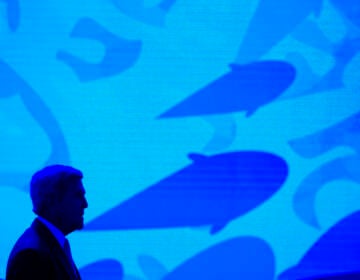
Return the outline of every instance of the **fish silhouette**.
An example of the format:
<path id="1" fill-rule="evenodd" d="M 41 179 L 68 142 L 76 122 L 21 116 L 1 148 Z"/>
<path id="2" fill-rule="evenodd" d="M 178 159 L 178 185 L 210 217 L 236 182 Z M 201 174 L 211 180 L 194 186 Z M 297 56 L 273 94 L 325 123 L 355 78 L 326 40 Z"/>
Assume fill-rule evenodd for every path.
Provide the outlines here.
<path id="1" fill-rule="evenodd" d="M 301 259 L 298 264 L 290 268 L 279 275 L 278 280 L 287 280 L 304 279 L 321 275 L 331 275 L 342 274 L 351 276 L 351 274 L 359 275 L 360 243 L 360 212 L 358 211 L 341 220 L 333 226 L 315 242 L 315 243 L 305 254 Z"/>
<path id="2" fill-rule="evenodd" d="M 164 277 L 161 280 L 205 279 L 210 280 L 217 280 L 221 279 L 232 280 L 244 279 L 251 280 L 273 280 L 275 275 L 275 259 L 274 254 L 270 246 L 262 239 L 250 236 L 246 236 L 229 239 L 204 250 L 180 265 Z"/>
<path id="3" fill-rule="evenodd" d="M 19 25 L 20 19 L 20 12 L 19 1 L 17 0 L 3 0 L 7 5 L 7 17 L 8 25 L 11 31 L 15 32 L 17 29 Z"/>
<path id="4" fill-rule="evenodd" d="M 25 80 L 20 77 L 5 61 L 0 60 L 0 84 L 2 85 L 2 89 L 0 93 L 0 98 L 4 98 L 16 95 L 19 95 L 24 105 L 33 118 L 43 130 L 46 134 L 51 144 L 51 153 L 44 164 L 46 165 L 56 163 L 69 163 L 70 159 L 68 148 L 64 135 L 56 119 L 53 115 L 51 111 L 44 102 Z M 5 172 L 0 172 L 0 181 L 8 184 L 15 185 L 18 189 L 28 190 L 24 185 L 30 175 L 16 172 L 11 173 Z"/>
<path id="5" fill-rule="evenodd" d="M 231 71 L 220 77 L 204 87 L 183 101 L 159 116 L 159 118 L 167 118 L 197 116 L 230 113 L 245 111 L 247 116 L 251 115 L 260 107 L 272 101 L 285 91 L 291 85 L 295 78 L 296 74 L 295 68 L 289 63 L 282 61 L 262 61 L 253 63 L 246 65 L 241 65 L 231 64 Z"/>
<path id="6" fill-rule="evenodd" d="M 318 228 L 320 227 L 315 210 L 315 206 L 316 196 L 319 190 L 325 185 L 330 182 L 338 180 L 343 180 L 352 181 L 360 184 L 360 155 L 352 155 L 336 159 L 321 166 L 304 178 L 299 187 L 298 187 L 293 199 L 293 203 L 295 212 L 301 220 L 314 227 Z"/>
<path id="7" fill-rule="evenodd" d="M 140 41 L 123 39 L 109 32 L 95 21 L 89 18 L 81 18 L 72 31 L 71 36 L 77 38 L 81 38 L 97 40 L 103 44 L 105 48 L 105 54 L 101 62 L 96 64 L 87 62 L 65 51 L 59 51 L 57 54 L 57 59 L 69 65 L 74 70 L 80 81 L 85 82 L 91 81 L 111 76 L 114 76 L 132 67 L 140 55 L 142 43 Z"/>
<path id="8" fill-rule="evenodd" d="M 275 258 L 272 249 L 267 242 L 259 238 L 251 236 L 243 236 L 226 240 L 214 245 L 191 257 L 179 265 L 173 270 L 169 272 L 164 268 L 162 264 L 154 258 L 146 255 L 142 255 L 138 257 L 138 262 L 147 280 L 172 280 L 195 279 L 206 279 L 211 280 L 228 279 L 226 280 L 236 279 L 273 280 L 275 271 Z M 138 280 L 141 278 L 133 278 L 128 274 L 124 280 Z M 257 269 L 259 265 L 263 269 Z"/>
<path id="9" fill-rule="evenodd" d="M 236 63 L 243 64 L 259 60 L 264 55 L 287 36 L 291 34 L 298 25 L 306 19 L 309 15 L 314 14 L 318 15 L 321 12 L 323 0 L 306 0 L 302 1 L 298 0 L 283 0 L 279 1 L 265 0 L 260 0 L 256 10 L 250 22 L 246 32 L 240 45 L 236 59 L 235 58 Z"/>
<path id="10" fill-rule="evenodd" d="M 86 224 L 84 230 L 122 230 L 184 227 L 211 226 L 210 234 L 214 234 L 222 229 L 232 220 L 252 210 L 270 198 L 282 185 L 287 178 L 288 166 L 284 159 L 276 155 L 260 151 L 240 151 L 208 156 L 197 154 L 190 154 L 193 163 L 125 201 Z"/>
<path id="11" fill-rule="evenodd" d="M 144 7 L 144 1 L 142 0 L 123 1 L 119 0 L 111 0 L 112 3 L 123 13 L 135 19 L 144 23 L 149 24 L 156 26 L 164 26 L 166 17 L 170 10 L 176 2 L 178 0 L 163 0 L 157 5 L 153 7 Z"/>
<path id="12" fill-rule="evenodd" d="M 348 147 L 352 149 L 357 153 L 360 153 L 360 112 L 358 112 L 338 123 L 329 127 L 312 134 L 299 138 L 290 141 L 289 144 L 292 149 L 298 154 L 303 157 L 308 158 L 313 158 L 321 155 L 337 147 L 342 146 Z"/>

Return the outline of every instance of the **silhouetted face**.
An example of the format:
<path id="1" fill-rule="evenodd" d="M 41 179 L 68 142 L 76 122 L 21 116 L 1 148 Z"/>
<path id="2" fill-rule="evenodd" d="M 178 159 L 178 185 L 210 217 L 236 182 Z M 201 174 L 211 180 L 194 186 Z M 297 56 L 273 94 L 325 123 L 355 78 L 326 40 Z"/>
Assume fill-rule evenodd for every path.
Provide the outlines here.
<path id="1" fill-rule="evenodd" d="M 76 180 L 71 182 L 68 189 L 65 193 L 62 198 L 57 200 L 53 205 L 56 215 L 56 225 L 65 235 L 75 230 L 83 228 L 84 224 L 84 209 L 88 207 L 87 201 L 85 197 L 85 190 L 81 180 Z"/>

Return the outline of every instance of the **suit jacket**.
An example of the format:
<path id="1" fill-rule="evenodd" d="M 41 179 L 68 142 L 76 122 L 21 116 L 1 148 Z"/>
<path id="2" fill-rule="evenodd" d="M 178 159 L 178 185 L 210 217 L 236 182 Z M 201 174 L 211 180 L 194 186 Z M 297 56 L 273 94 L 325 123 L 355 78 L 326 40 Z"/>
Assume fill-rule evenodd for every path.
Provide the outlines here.
<path id="1" fill-rule="evenodd" d="M 80 275 L 77 269 L 74 269 L 63 249 L 47 227 L 37 219 L 35 219 L 31 226 L 23 233 L 14 246 L 9 257 L 6 272 L 6 280 L 29 280 L 33 279 L 40 280 L 81 280 Z"/>

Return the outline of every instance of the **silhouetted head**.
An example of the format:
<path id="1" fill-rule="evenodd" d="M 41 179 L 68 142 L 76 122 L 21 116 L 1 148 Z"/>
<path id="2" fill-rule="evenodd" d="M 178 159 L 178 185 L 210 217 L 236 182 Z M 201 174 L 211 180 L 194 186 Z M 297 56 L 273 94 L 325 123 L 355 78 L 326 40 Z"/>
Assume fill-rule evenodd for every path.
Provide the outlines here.
<path id="1" fill-rule="evenodd" d="M 69 166 L 59 165 L 51 165 L 40 170 L 33 175 L 30 185 L 30 193 L 33 205 L 33 212 L 46 219 L 52 223 L 62 231 L 66 235 L 75 230 L 83 228 L 84 223 L 83 217 L 84 213 L 84 209 L 89 206 L 85 197 L 85 190 L 82 183 L 82 179 L 83 175 L 81 171 Z"/>

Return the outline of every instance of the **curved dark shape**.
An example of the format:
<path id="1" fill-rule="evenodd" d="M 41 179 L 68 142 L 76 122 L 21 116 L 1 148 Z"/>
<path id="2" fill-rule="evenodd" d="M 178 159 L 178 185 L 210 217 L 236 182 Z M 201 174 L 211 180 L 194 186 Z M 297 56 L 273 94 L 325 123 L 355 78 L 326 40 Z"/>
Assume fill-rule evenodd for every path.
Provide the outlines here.
<path id="1" fill-rule="evenodd" d="M 347 156 L 339 158 L 327 163 L 317 169 L 310 174 L 302 181 L 295 194 L 293 199 L 294 209 L 298 217 L 306 223 L 314 227 L 318 228 L 320 227 L 315 210 L 315 202 L 318 191 L 328 183 L 337 180 L 344 180 L 356 182 L 360 184 L 360 155 L 354 155 L 352 156 Z"/>
<path id="2" fill-rule="evenodd" d="M 360 210 L 348 216 L 333 226 L 322 236 L 314 244 L 306 253 L 302 258 L 297 265 L 287 270 L 280 275 L 278 280 L 287 280 L 304 279 L 312 277 L 318 277 L 318 275 L 354 274 L 358 276 L 359 268 L 358 264 L 360 257 Z"/>
<path id="3" fill-rule="evenodd" d="M 211 234 L 218 232 L 228 223 L 254 209 L 271 197 L 283 184 L 287 178 L 288 170 L 287 163 L 280 157 L 271 153 L 256 151 L 242 151 L 208 156 L 193 154 L 189 155 L 193 163 L 122 203 L 91 221 L 85 226 L 84 230 L 118 230 L 164 228 L 182 227 L 211 226 Z"/>
<path id="4" fill-rule="evenodd" d="M 295 68 L 289 63 L 282 61 L 262 61 L 244 65 L 231 64 L 231 72 L 225 74 L 198 91 L 183 101 L 159 116 L 159 118 L 163 118 L 186 117 L 219 114 L 231 113 L 245 111 L 247 116 L 252 115 L 258 108 L 271 102 L 285 91 L 294 81 L 296 74 Z"/>
<path id="5" fill-rule="evenodd" d="M 82 280 L 101 280 L 105 279 L 110 280 L 119 280 L 123 279 L 124 274 L 124 270 L 122 264 L 116 260 L 112 259 L 104 259 L 99 261 L 85 266 L 80 269 L 80 273 L 82 278 Z"/>
<path id="6" fill-rule="evenodd" d="M 59 51 L 57 54 L 57 59 L 62 61 L 70 66 L 74 70 L 80 81 L 85 82 L 91 81 L 107 77 L 114 76 L 132 67 L 139 57 L 142 45 L 141 41 L 133 41 L 121 38 L 111 33 L 95 21 L 89 18 L 82 18 L 76 25 L 71 33 L 71 37 L 76 38 L 82 38 L 96 40 L 102 43 L 105 48 L 105 54 L 101 62 L 96 64 L 87 62 L 65 51 Z"/>
<path id="7" fill-rule="evenodd" d="M 296 139 L 290 141 L 289 143 L 292 149 L 301 156 L 307 158 L 311 158 L 319 156 L 339 146 L 346 146 L 352 148 L 355 152 L 360 153 L 360 143 L 359 139 L 360 135 L 360 112 L 357 113 L 334 125 L 319 131 L 313 134 L 309 135 Z"/>
<path id="8" fill-rule="evenodd" d="M 184 262 L 163 278 L 163 280 L 205 279 L 208 280 L 217 280 L 221 279 L 232 280 L 244 279 L 249 280 L 273 280 L 275 272 L 275 258 L 272 249 L 264 240 L 254 237 L 247 236 L 227 240 L 209 248 L 201 252 L 195 256 Z"/>
<path id="9" fill-rule="evenodd" d="M 0 98 L 8 97 L 19 94 L 25 106 L 34 119 L 45 132 L 50 141 L 51 147 L 51 153 L 44 165 L 48 165 L 54 163 L 61 163 L 65 164 L 70 162 L 70 156 L 64 135 L 56 119 L 53 115 L 51 111 L 34 90 L 4 61 L 0 60 L 0 82 L 2 86 L 2 90 L 0 94 Z M 11 176 L 15 175 L 14 173 L 8 174 L 0 173 L 0 181 L 9 182 Z M 21 189 L 26 188 L 21 184 L 25 183 L 21 181 L 16 187 Z"/>

